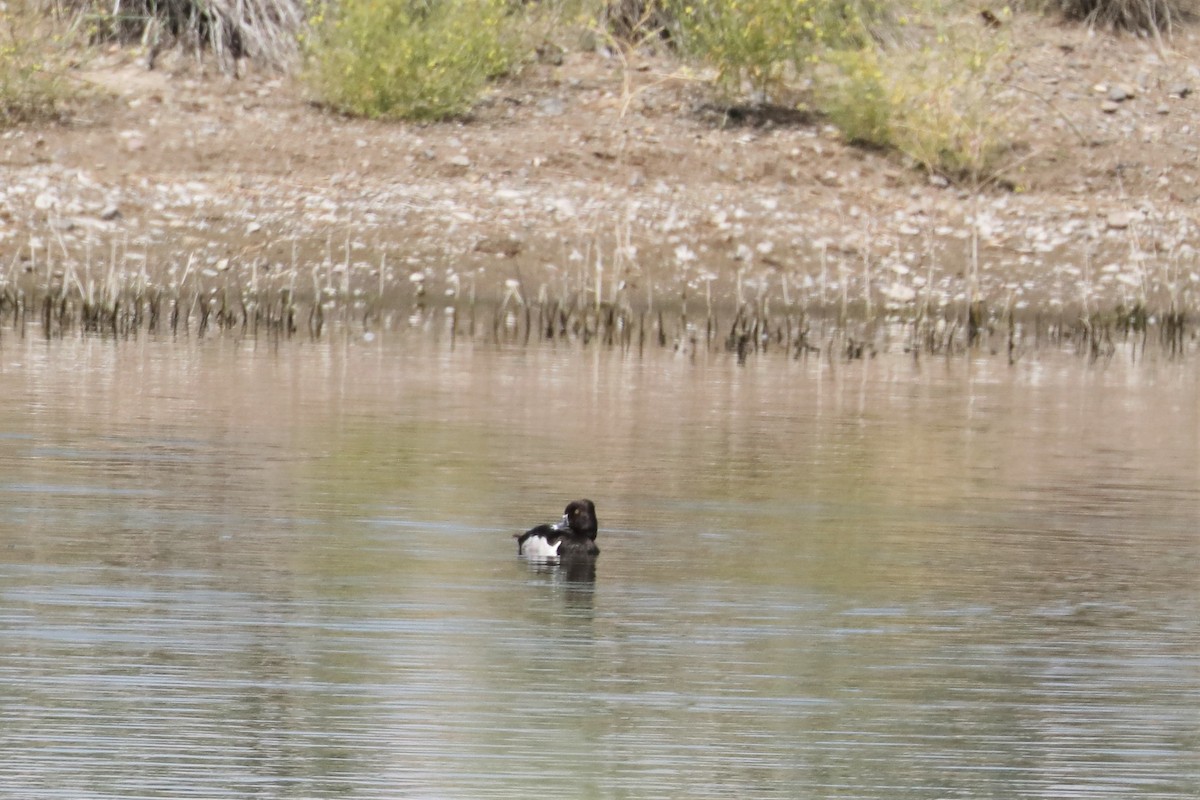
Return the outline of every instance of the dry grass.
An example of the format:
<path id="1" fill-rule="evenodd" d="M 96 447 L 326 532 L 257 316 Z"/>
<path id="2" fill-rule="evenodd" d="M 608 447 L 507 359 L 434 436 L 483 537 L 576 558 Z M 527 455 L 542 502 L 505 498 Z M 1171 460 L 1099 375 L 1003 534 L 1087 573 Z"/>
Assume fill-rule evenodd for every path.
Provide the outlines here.
<path id="1" fill-rule="evenodd" d="M 172 47 L 181 47 L 195 54 L 211 53 L 222 71 L 236 72 L 239 60 L 246 57 L 253 58 L 261 68 L 289 70 L 298 64 L 299 47 L 297 38 L 307 19 L 309 4 L 301 0 L 118 0 L 114 4 L 97 0 L 55 0 L 54 11 L 58 16 L 75 20 L 75 24 L 92 42 L 111 41 L 142 44 L 146 47 L 148 66 L 153 67 L 158 55 Z"/>
<path id="2" fill-rule="evenodd" d="M 0 332 L 39 333 L 49 339 L 71 336 L 134 337 L 144 334 L 169 337 L 214 336 L 317 339 L 335 333 L 372 336 L 385 331 L 524 344 L 547 341 L 615 347 L 629 352 L 661 347 L 687 354 L 723 350 L 743 361 L 752 355 L 775 354 L 798 359 L 854 360 L 901 351 L 915 358 L 973 353 L 1006 354 L 1010 362 L 1038 348 L 1071 349 L 1091 359 L 1109 358 L 1128 344 L 1135 357 L 1156 341 L 1170 358 L 1194 352 L 1196 313 L 1186 293 L 1177 291 L 1178 272 L 1193 265 L 1192 258 L 1176 254 L 1144 266 L 1144 290 L 1113 305 L 1094 306 L 1087 301 L 1054 314 L 1021 314 L 1010 302 L 991 305 L 983 298 L 938 305 L 916 296 L 902 308 L 880 304 L 879 278 L 869 260 L 834 258 L 839 288 L 807 287 L 787 279 L 738 286 L 734 297 L 705 297 L 704 307 L 688 314 L 689 286 L 639 294 L 618 286 L 601 298 L 599 268 L 549 282 L 513 280 L 503 298 L 479 299 L 474 289 L 431 294 L 424 279 L 385 283 L 386 259 L 381 257 L 377 276 L 355 273 L 348 252 L 345 261 L 294 262 L 290 267 L 266 271 L 258 263 L 206 265 L 193 253 L 166 269 L 113 241 L 105 252 L 88 251 L 80 261 L 59 247 L 30 244 L 0 270 Z M 861 283 L 850 289 L 851 273 L 861 273 Z"/>
<path id="3" fill-rule="evenodd" d="M 1143 31 L 1155 34 L 1170 34 L 1178 23 L 1196 18 L 1197 7 L 1194 0 L 1049 0 L 1045 7 L 1057 10 L 1069 18 L 1091 24 L 1133 31 Z"/>

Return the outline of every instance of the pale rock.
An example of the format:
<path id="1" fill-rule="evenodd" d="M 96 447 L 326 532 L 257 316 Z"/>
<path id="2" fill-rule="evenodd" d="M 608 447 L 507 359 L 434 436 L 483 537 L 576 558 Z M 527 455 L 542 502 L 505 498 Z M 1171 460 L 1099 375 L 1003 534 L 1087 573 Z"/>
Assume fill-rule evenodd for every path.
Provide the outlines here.
<path id="1" fill-rule="evenodd" d="M 538 102 L 537 107 L 538 111 L 542 116 L 551 117 L 555 117 L 563 115 L 566 109 L 564 101 L 560 98 L 554 97 L 547 97 Z"/>
<path id="2" fill-rule="evenodd" d="M 1126 211 L 1114 211 L 1107 214 L 1106 223 L 1109 229 L 1122 230 L 1128 228 L 1133 221 L 1133 217 L 1131 213 Z"/>
<path id="3" fill-rule="evenodd" d="M 916 296 L 916 291 L 911 287 L 898 283 L 893 283 L 882 288 L 882 292 L 887 299 L 897 303 L 904 303 L 911 302 Z"/>
<path id="4" fill-rule="evenodd" d="M 577 213 L 574 203 L 569 198 L 556 198 L 553 202 L 551 208 L 557 217 L 570 219 L 575 217 Z"/>
<path id="5" fill-rule="evenodd" d="M 1106 94 L 1107 100 L 1117 103 L 1132 99 L 1136 96 L 1135 90 L 1131 87 L 1127 85 L 1118 84 L 1110 87 Z"/>

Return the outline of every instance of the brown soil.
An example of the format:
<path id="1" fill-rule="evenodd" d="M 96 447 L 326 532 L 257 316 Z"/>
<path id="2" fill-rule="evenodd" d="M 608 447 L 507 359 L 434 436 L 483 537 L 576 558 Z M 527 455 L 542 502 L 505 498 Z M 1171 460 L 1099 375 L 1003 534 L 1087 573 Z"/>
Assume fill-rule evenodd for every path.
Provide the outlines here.
<path id="1" fill-rule="evenodd" d="M 114 95 L 81 108 L 69 124 L 8 131 L 0 139 L 7 180 L 0 190 L 0 256 L 36 276 L 48 260 L 102 269 L 113 252 L 120 268 L 165 281 L 234 275 L 367 296 L 379 290 L 435 296 L 474 289 L 482 295 L 568 293 L 583 287 L 636 304 L 712 294 L 793 303 L 960 307 L 971 290 L 974 252 L 978 292 L 991 309 L 1107 309 L 1145 299 L 1152 308 L 1193 303 L 1197 285 L 1195 203 L 1200 191 L 1197 134 L 1200 129 L 1200 46 L 1190 30 L 1165 43 L 1019 17 L 1013 71 L 1023 132 L 1013 191 L 993 186 L 978 194 L 931 179 L 894 156 L 848 146 L 821 120 L 714 112 L 704 85 L 687 79 L 671 59 L 641 54 L 630 65 L 602 53 L 567 53 L 561 64 L 532 64 L 516 81 L 497 87 L 469 121 L 427 126 L 347 120 L 310 105 L 301 89 L 276 76 L 246 75 L 237 80 L 207 74 L 182 56 L 162 70 L 147 71 L 134 53 L 118 49 L 91 60 L 81 77 Z M 1120 86 L 1131 96 L 1103 107 L 1111 89 Z"/>

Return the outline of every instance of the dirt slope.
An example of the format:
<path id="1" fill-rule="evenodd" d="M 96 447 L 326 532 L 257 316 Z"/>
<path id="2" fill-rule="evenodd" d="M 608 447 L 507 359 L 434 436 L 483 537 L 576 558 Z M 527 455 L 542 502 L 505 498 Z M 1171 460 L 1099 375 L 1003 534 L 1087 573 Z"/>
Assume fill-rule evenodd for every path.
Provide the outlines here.
<path id="1" fill-rule="evenodd" d="M 911 308 L 916 302 L 953 307 L 974 290 L 993 308 L 1096 309 L 1145 299 L 1153 307 L 1195 302 L 1200 91 L 1196 36 L 1185 30 L 1167 45 L 1024 17 L 1015 21 L 1014 83 L 1020 87 L 1023 165 L 1013 176 L 1019 190 L 969 193 L 929 179 L 893 157 L 847 146 L 822 124 L 727 124 L 705 107 L 706 90 L 666 59 L 642 56 L 628 68 L 603 53 L 569 53 L 561 64 L 533 64 L 516 80 L 497 87 L 469 121 L 423 127 L 341 119 L 307 103 L 302 90 L 275 76 L 246 75 L 240 81 L 207 74 L 185 58 L 151 73 L 127 50 L 92 58 L 81 78 L 112 92 L 113 100 L 88 104 L 69 125 L 5 132 L 0 141 L 6 179 L 0 193 L 0 253 L 13 270 L 71 261 L 97 266 L 116 253 L 118 269 L 172 281 L 185 275 L 263 277 L 334 291 L 504 294 L 569 292 L 583 287 L 636 304 L 664 298 L 718 296 Z"/>

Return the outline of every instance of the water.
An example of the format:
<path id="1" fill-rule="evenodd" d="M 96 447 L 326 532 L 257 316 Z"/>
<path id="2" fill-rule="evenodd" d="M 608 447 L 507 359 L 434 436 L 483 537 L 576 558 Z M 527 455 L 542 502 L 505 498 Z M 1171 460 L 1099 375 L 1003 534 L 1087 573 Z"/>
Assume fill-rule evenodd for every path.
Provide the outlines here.
<path id="1" fill-rule="evenodd" d="M 1009 367 L 1002 359 L 802 361 L 649 352 L 641 357 L 598 348 L 449 346 L 418 338 L 304 343 L 41 341 L 0 338 L 0 501 L 0 798 L 532 798 L 1192 798 L 1200 796 L 1200 377 L 1191 363 L 1087 361 L 1043 352 Z M 558 516 L 568 499 L 596 500 L 603 549 L 594 583 L 576 583 L 518 562 L 511 533 Z"/>

